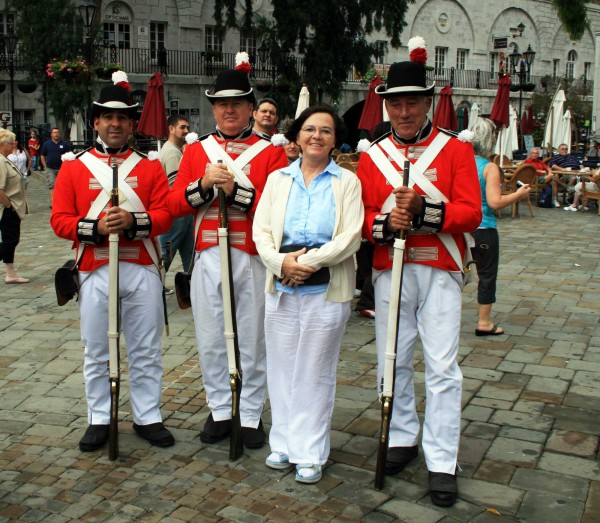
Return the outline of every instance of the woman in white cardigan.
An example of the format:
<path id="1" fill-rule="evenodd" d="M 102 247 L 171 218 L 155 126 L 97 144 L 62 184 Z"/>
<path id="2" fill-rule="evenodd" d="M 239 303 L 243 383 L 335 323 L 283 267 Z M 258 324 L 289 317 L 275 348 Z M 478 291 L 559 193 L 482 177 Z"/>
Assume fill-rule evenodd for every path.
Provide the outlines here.
<path id="1" fill-rule="evenodd" d="M 285 137 L 301 146 L 302 156 L 288 167 L 272 173 L 268 179 L 254 218 L 253 235 L 259 254 L 267 269 L 265 327 L 267 358 L 267 379 L 272 415 L 272 426 L 269 438 L 271 453 L 265 463 L 271 468 L 285 470 L 296 464 L 296 482 L 314 483 L 320 480 L 330 449 L 330 429 L 334 403 L 337 361 L 354 291 L 355 274 L 353 255 L 360 246 L 363 212 L 360 183 L 354 174 L 338 166 L 330 157 L 331 151 L 343 141 L 344 129 L 342 121 L 329 106 L 312 106 L 304 111 L 290 127 Z"/>

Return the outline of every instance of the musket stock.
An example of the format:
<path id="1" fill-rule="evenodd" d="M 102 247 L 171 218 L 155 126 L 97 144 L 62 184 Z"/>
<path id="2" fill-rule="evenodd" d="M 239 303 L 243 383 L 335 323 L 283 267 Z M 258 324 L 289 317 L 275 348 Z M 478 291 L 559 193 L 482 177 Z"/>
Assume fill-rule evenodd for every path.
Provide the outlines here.
<path id="1" fill-rule="evenodd" d="M 109 441 L 109 459 L 113 461 L 118 458 L 118 410 L 120 379 L 120 321 L 119 298 L 119 233 L 110 233 L 109 238 L 109 290 L 108 313 L 109 373 L 111 405 L 110 410 Z M 118 171 L 118 166 L 113 163 L 113 186 L 111 194 L 111 205 L 115 207 L 119 206 Z"/>
<path id="2" fill-rule="evenodd" d="M 229 459 L 233 462 L 243 455 L 243 441 L 239 406 L 242 386 L 242 372 L 237 331 L 233 276 L 231 262 L 228 228 L 227 201 L 223 190 L 219 188 L 219 220 L 218 237 L 220 253 L 222 292 L 224 315 L 224 335 L 226 343 L 228 364 L 230 379 L 230 385 L 232 393 L 232 422 Z"/>
<path id="3" fill-rule="evenodd" d="M 401 230 L 394 242 L 394 251 L 388 320 L 388 327 L 382 384 L 382 392 L 381 401 L 382 405 L 380 434 L 376 466 L 375 483 L 376 490 L 383 488 L 385 476 L 385 463 L 388 455 L 390 426 L 392 417 L 395 383 L 396 349 L 399 327 L 405 244 L 407 234 L 407 230 Z M 409 178 L 410 163 L 407 159 L 404 164 L 403 177 L 403 186 L 408 186 Z"/>

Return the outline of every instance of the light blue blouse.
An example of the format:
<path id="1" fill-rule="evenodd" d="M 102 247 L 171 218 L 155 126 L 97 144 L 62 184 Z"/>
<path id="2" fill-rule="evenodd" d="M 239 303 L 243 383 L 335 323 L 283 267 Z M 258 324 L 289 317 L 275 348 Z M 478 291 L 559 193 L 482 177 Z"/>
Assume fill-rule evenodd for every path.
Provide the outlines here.
<path id="1" fill-rule="evenodd" d="M 313 179 L 307 188 L 300 168 L 301 168 L 302 157 L 286 168 L 281 169 L 281 173 L 291 176 L 293 180 L 286 209 L 282 242 L 282 246 L 293 245 L 320 246 L 332 240 L 336 213 L 334 196 L 331 185 L 331 177 L 336 175 L 339 179 L 341 175 L 339 167 L 332 159 L 324 170 Z M 289 293 L 309 294 L 323 292 L 327 289 L 327 284 L 292 287 L 287 287 L 277 281 L 276 286 L 277 291 Z"/>

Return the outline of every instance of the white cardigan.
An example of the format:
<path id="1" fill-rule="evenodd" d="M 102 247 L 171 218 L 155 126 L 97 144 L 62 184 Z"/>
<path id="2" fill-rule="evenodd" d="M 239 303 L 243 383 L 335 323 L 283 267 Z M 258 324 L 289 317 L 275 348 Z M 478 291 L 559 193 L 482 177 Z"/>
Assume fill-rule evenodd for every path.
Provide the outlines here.
<path id="1" fill-rule="evenodd" d="M 323 267 L 329 267 L 330 279 L 326 293 L 326 300 L 334 302 L 344 302 L 352 300 L 355 286 L 355 269 L 353 255 L 359 248 L 364 215 L 360 183 L 355 174 L 348 170 L 340 168 L 341 176 L 331 176 L 331 184 L 334 197 L 336 214 L 332 240 L 318 248 L 312 249 L 298 258 L 299 263 L 310 266 L 318 270 Z M 253 238 L 260 256 L 267 269 L 266 292 L 275 292 L 274 278 L 283 276 L 281 270 L 286 253 L 279 253 L 283 235 L 284 222 L 288 200 L 293 181 L 292 176 L 276 171 L 269 175 L 253 220 Z"/>

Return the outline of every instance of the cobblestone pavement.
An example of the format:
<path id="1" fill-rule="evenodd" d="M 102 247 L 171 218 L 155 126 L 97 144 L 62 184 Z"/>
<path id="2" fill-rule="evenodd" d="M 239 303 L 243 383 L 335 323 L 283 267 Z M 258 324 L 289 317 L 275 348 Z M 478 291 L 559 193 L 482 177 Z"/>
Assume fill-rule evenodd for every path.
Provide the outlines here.
<path id="1" fill-rule="evenodd" d="M 507 334 L 487 339 L 474 336 L 476 283 L 465 288 L 460 361 L 464 375 L 463 414 L 459 480 L 460 500 L 453 508 L 441 509 L 432 505 L 427 494 L 427 475 L 422 456 L 397 477 L 388 477 L 383 491 L 373 489 L 379 409 L 375 393 L 375 354 L 373 321 L 352 315 L 340 355 L 331 455 L 322 480 L 314 486 L 296 484 L 291 473 L 279 473 L 264 466 L 267 449 L 247 451 L 235 464 L 228 461 L 228 442 L 206 447 L 197 436 L 208 413 L 198 365 L 191 312 L 179 310 L 173 295 L 168 300 L 171 335 L 164 337 L 164 376 L 163 415 L 178 441 L 173 448 L 158 450 L 136 436 L 132 431 L 125 361 L 120 410 L 120 459 L 110 463 L 105 450 L 83 454 L 76 446 L 87 423 L 76 303 L 56 306 L 53 284 L 53 271 L 71 256 L 68 242 L 55 238 L 48 224 L 48 194 L 40 179 L 32 179 L 28 193 L 33 213 L 26 219 L 16 257 L 19 273 L 32 279 L 30 285 L 5 285 L 2 289 L 0 331 L 0 521 L 165 521 L 238 521 L 249 522 L 274 521 L 458 522 L 592 522 L 600 520 L 600 471 L 597 452 L 600 429 L 600 266 L 600 219 L 595 212 L 569 214 L 560 209 L 536 209 L 532 220 L 525 207 L 519 219 L 503 218 L 499 223 L 502 245 L 498 300 L 494 317 Z M 418 354 L 416 391 L 423 410 L 423 364 Z M 263 418 L 270 425 L 268 405 Z"/>

